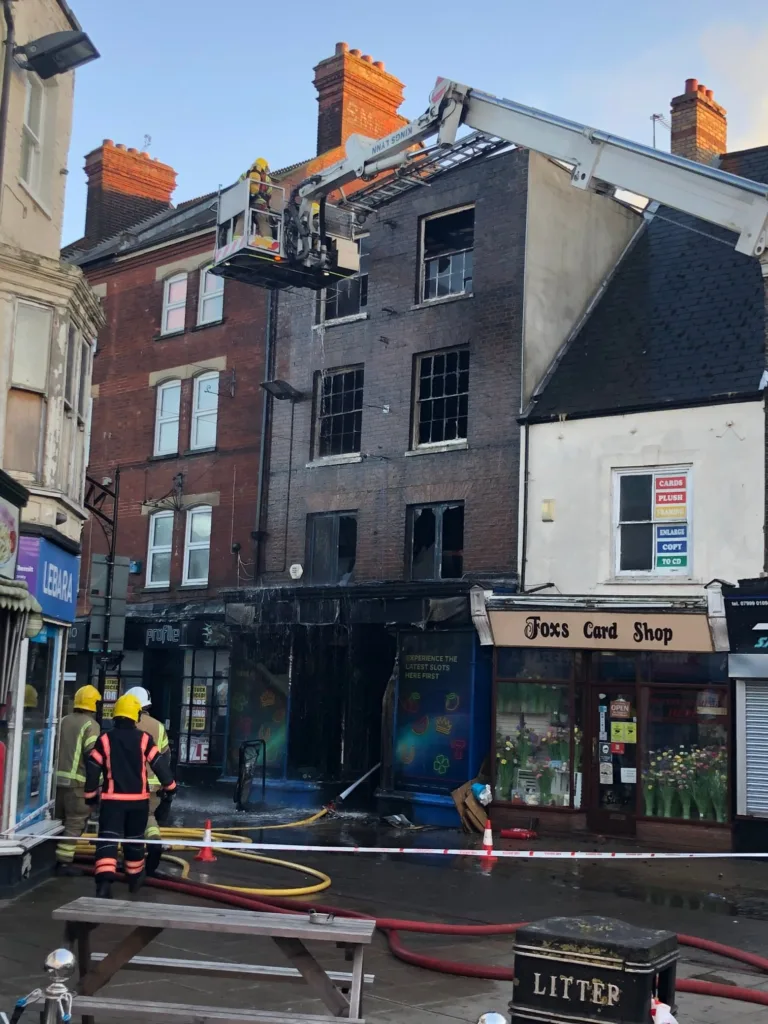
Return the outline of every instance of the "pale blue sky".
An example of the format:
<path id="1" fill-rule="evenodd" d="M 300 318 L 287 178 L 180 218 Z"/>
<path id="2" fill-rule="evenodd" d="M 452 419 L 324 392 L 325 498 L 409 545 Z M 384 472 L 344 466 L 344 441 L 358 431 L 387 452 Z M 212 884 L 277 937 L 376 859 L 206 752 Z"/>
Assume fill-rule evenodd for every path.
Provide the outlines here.
<path id="1" fill-rule="evenodd" d="M 82 235 L 85 203 L 84 155 L 106 138 L 143 149 L 145 135 L 151 136 L 150 153 L 179 171 L 175 201 L 191 198 L 232 180 L 259 154 L 276 168 L 315 155 L 317 109 L 311 69 L 342 40 L 381 61 L 406 84 L 404 116 L 415 117 L 425 109 L 434 78 L 440 75 L 649 143 L 652 112 L 668 112 L 669 98 L 683 90 L 685 77 L 698 77 L 729 111 L 730 148 L 768 143 L 768 88 L 763 75 L 768 44 L 768 11 L 763 0 L 644 0 L 642 4 L 600 0 L 580 4 L 561 0 L 486 0 L 433 2 L 321 3 L 311 0 L 264 3 L 251 0 L 69 0 L 102 58 L 78 72 L 63 242 Z M 668 136 L 662 128 L 658 139 L 666 148 Z"/>

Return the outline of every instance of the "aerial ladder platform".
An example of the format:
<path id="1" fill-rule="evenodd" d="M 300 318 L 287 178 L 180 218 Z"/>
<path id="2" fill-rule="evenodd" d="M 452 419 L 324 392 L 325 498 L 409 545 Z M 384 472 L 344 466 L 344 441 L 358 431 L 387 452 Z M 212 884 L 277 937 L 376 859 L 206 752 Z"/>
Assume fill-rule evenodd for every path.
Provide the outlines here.
<path id="1" fill-rule="evenodd" d="M 417 179 L 420 164 L 454 148 L 462 125 L 514 146 L 531 149 L 568 167 L 572 187 L 610 195 L 622 189 L 733 232 L 735 250 L 761 260 L 768 271 L 768 186 L 499 97 L 438 77 L 425 114 L 378 141 L 355 135 L 347 139 L 345 159 L 301 181 L 292 191 L 273 183 L 267 209 L 263 200 L 257 209 L 247 179 L 221 192 L 218 203 L 216 247 L 212 272 L 224 277 L 275 288 L 295 286 L 320 289 L 359 272 L 354 201 L 332 205 L 327 198 L 354 180 L 372 181 L 387 172 Z M 424 143 L 436 136 L 430 147 Z"/>

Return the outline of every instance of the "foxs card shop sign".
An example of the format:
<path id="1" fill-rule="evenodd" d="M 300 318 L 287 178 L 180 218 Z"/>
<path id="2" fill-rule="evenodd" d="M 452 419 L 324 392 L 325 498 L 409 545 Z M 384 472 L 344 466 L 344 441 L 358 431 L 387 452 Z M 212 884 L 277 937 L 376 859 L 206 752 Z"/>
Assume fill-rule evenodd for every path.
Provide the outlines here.
<path id="1" fill-rule="evenodd" d="M 75 618 L 79 575 L 79 558 L 42 537 L 32 536 L 22 536 L 19 541 L 19 554 L 15 578 L 26 580 L 29 591 L 36 597 L 41 606 L 43 616 L 66 622 L 73 622 Z"/>

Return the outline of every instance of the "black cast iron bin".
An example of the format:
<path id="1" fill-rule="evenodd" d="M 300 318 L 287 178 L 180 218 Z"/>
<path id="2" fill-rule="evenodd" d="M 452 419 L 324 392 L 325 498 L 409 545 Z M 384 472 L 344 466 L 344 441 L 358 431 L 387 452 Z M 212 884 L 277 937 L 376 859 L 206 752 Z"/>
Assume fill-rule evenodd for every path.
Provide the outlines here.
<path id="1" fill-rule="evenodd" d="M 653 995 L 674 1008 L 676 968 L 679 953 L 676 934 L 670 932 L 637 928 L 619 920 L 596 916 L 550 918 L 524 927 L 516 933 L 513 1000 L 510 1004 L 512 1023 L 535 1022 L 546 1024 L 598 1021 L 608 1024 L 648 1024 Z"/>

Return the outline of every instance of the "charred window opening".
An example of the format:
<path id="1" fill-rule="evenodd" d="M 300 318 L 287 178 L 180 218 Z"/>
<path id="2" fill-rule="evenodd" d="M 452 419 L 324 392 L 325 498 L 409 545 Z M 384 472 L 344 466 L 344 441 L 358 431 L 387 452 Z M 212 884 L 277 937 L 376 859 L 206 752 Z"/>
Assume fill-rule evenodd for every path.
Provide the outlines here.
<path id="1" fill-rule="evenodd" d="M 318 298 L 318 322 L 330 321 L 360 314 L 366 310 L 368 294 L 368 278 L 370 262 L 370 236 L 362 236 L 357 240 L 360 259 L 360 270 L 355 276 L 330 284 Z"/>
<path id="2" fill-rule="evenodd" d="M 309 582 L 313 584 L 328 584 L 347 583 L 352 581 L 356 557 L 357 527 L 357 515 L 351 512 L 312 515 L 308 517 L 308 548 Z"/>
<path id="3" fill-rule="evenodd" d="M 464 517 L 464 503 L 445 504 L 413 507 L 409 509 L 410 555 L 409 575 L 411 580 L 444 579 L 458 579 L 463 575 Z"/>
<path id="4" fill-rule="evenodd" d="M 318 389 L 317 404 L 318 414 L 317 437 L 317 457 L 359 453 L 361 449 L 361 435 L 364 377 L 364 368 L 360 366 L 323 372 L 318 375 Z"/>
<path id="5" fill-rule="evenodd" d="M 469 371 L 469 350 L 464 348 L 419 357 L 417 367 L 417 384 L 414 446 L 467 439 Z"/>
<path id="6" fill-rule="evenodd" d="M 471 294 L 473 283 L 474 207 L 428 217 L 423 223 L 423 260 L 421 301 L 428 301 L 453 295 Z"/>

